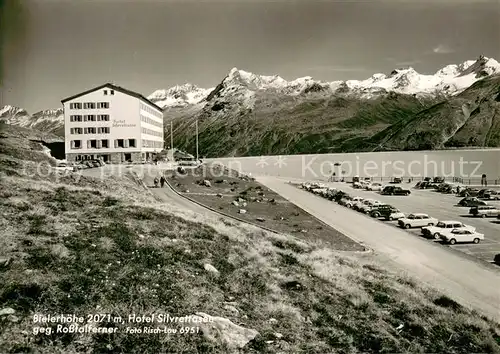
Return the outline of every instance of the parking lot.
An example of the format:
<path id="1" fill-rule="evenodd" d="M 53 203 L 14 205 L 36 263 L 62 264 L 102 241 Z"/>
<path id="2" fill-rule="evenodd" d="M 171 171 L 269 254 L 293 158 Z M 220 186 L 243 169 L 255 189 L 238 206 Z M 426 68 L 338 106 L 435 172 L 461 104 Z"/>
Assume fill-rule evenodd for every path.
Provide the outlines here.
<path id="1" fill-rule="evenodd" d="M 488 262 L 492 262 L 495 255 L 500 253 L 500 220 L 496 218 L 479 218 L 471 217 L 468 213 L 470 208 L 456 206 L 457 202 L 463 199 L 452 194 L 443 194 L 430 189 L 426 190 L 413 189 L 413 184 L 409 184 L 405 183 L 401 185 L 404 189 L 411 189 L 411 196 L 392 196 L 382 195 L 377 192 L 373 192 L 360 189 L 353 189 L 350 184 L 336 182 L 324 183 L 327 186 L 339 189 L 351 195 L 378 200 L 384 203 L 390 204 L 399 209 L 407 215 L 411 213 L 425 213 L 440 220 L 456 220 L 472 226 L 476 227 L 476 231 L 485 235 L 485 239 L 478 244 L 468 244 L 443 245 L 468 254 Z M 419 228 L 406 230 L 415 237 L 423 237 Z M 500 206 L 500 201 L 487 201 L 488 204 Z M 398 228 L 396 221 L 380 221 L 391 224 Z M 429 242 L 440 242 L 442 241 L 429 239 Z"/>

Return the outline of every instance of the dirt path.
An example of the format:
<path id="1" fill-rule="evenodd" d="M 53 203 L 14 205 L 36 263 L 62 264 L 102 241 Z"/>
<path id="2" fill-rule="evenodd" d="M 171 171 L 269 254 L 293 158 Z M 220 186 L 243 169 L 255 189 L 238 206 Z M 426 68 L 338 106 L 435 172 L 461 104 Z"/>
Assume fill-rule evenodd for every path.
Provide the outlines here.
<path id="1" fill-rule="evenodd" d="M 257 177 L 258 181 L 328 224 L 354 239 L 373 249 L 378 258 L 389 266 L 395 267 L 431 285 L 466 306 L 474 308 L 492 318 L 500 322 L 500 273 L 451 252 L 439 245 L 408 235 L 405 231 L 397 229 L 391 226 L 356 213 L 337 204 L 296 188 L 281 179 L 270 177 Z"/>

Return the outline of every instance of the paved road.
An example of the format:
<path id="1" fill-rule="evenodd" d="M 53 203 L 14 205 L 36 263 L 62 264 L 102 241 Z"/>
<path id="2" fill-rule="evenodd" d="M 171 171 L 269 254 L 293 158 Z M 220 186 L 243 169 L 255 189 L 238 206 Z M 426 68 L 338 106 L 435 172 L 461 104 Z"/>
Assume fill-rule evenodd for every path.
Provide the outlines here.
<path id="1" fill-rule="evenodd" d="M 345 234 L 373 249 L 377 257 L 394 267 L 418 278 L 465 305 L 476 309 L 495 319 L 500 322 L 500 272 L 489 266 L 471 260 L 449 250 L 441 245 L 416 237 L 409 237 L 407 232 L 343 207 L 337 204 L 290 185 L 283 179 L 262 176 L 256 178 L 260 182 L 289 200 Z"/>

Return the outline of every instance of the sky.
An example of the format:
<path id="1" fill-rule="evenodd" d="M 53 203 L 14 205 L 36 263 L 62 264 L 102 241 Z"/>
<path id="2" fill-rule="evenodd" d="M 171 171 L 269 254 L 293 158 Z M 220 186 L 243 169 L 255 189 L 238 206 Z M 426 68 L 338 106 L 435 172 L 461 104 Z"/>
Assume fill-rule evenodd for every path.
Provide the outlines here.
<path id="1" fill-rule="evenodd" d="M 157 90 L 188 82 L 206 88 L 216 86 L 233 67 L 263 75 L 279 75 L 288 80 L 308 76 L 324 81 L 368 78 L 375 73 L 390 73 L 394 68 L 410 66 L 422 74 L 434 73 L 443 66 L 477 58 L 480 54 L 500 60 L 500 0 L 414 0 L 331 1 L 308 0 L 94 0 L 4 0 L 0 20 L 1 53 L 0 92 L 0 106 L 7 104 L 24 108 L 30 112 L 61 107 L 61 99 L 108 82 L 148 95 Z"/>

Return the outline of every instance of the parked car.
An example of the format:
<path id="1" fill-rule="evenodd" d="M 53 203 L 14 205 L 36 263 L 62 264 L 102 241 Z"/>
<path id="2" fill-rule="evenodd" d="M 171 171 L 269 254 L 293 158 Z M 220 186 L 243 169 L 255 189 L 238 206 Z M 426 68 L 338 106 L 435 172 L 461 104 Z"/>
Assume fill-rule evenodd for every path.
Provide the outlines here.
<path id="1" fill-rule="evenodd" d="M 462 222 L 451 220 L 453 221 L 440 221 L 434 226 L 428 226 L 422 227 L 421 232 L 425 237 L 434 237 L 435 239 L 439 239 L 439 233 L 442 231 L 454 229 L 469 229 L 475 231 L 476 228 L 472 226 L 464 224 Z"/>
<path id="2" fill-rule="evenodd" d="M 472 242 L 476 244 L 480 242 L 480 240 L 484 240 L 484 234 L 479 233 L 473 230 L 463 228 L 461 229 L 444 230 L 439 233 L 441 239 L 446 242 L 453 245 L 458 242 Z"/>
<path id="3" fill-rule="evenodd" d="M 398 210 L 394 207 L 388 204 L 380 204 L 376 206 L 375 206 L 370 210 L 369 215 L 375 218 L 384 217 L 388 216 L 393 212 Z"/>
<path id="4" fill-rule="evenodd" d="M 485 195 L 490 193 L 491 192 L 493 191 L 489 189 L 482 189 L 477 193 L 476 197 L 479 198 L 486 198 Z"/>
<path id="5" fill-rule="evenodd" d="M 353 182 L 353 188 L 360 189 L 364 189 L 369 183 L 369 182 L 362 180 L 361 180 L 357 182 Z"/>
<path id="6" fill-rule="evenodd" d="M 402 178 L 398 177 L 393 177 L 391 181 L 389 183 L 393 184 L 397 184 L 402 183 Z"/>
<path id="7" fill-rule="evenodd" d="M 373 201 L 369 201 L 368 203 L 364 203 L 364 205 L 359 208 L 359 212 L 360 211 L 364 213 L 369 213 L 372 209 L 377 207 L 378 205 L 382 205 L 383 203 L 379 201 L 375 200 Z"/>
<path id="8" fill-rule="evenodd" d="M 445 179 L 444 177 L 434 177 L 433 180 L 434 183 L 444 183 Z"/>
<path id="9" fill-rule="evenodd" d="M 498 217 L 499 214 L 500 216 L 500 210 L 498 207 L 489 205 L 485 205 L 481 206 L 477 206 L 473 207 L 469 210 L 469 214 L 471 214 L 476 217 L 483 217 L 481 218 L 490 217 Z"/>
<path id="10" fill-rule="evenodd" d="M 467 207 L 480 206 L 484 206 L 488 204 L 484 201 L 477 199 L 479 198 L 473 197 L 466 197 L 461 200 L 458 203 L 459 206 Z"/>
<path id="11" fill-rule="evenodd" d="M 392 206 L 387 204 L 383 204 L 373 208 L 370 212 L 370 216 L 378 218 L 381 217 L 388 221 L 398 220 L 406 217 L 404 213 L 403 213 L 398 209 Z"/>
<path id="12" fill-rule="evenodd" d="M 500 200 L 500 190 L 496 190 L 498 191 L 492 191 L 485 193 L 484 194 L 484 198 L 490 200 Z"/>
<path id="13" fill-rule="evenodd" d="M 354 204 L 363 200 L 363 198 L 361 197 L 352 197 L 351 199 L 347 199 L 343 205 L 349 208 L 352 208 Z"/>
<path id="14" fill-rule="evenodd" d="M 327 188 L 316 188 L 312 190 L 312 193 L 318 195 L 323 195 L 326 191 L 327 193 Z"/>
<path id="15" fill-rule="evenodd" d="M 409 190 L 403 189 L 402 187 L 394 186 L 386 186 L 381 192 L 381 194 L 386 195 L 402 195 L 407 196 L 411 194 L 411 191 Z"/>
<path id="16" fill-rule="evenodd" d="M 325 198 L 330 199 L 328 200 L 333 200 L 335 197 L 340 191 L 338 189 L 332 188 L 328 188 L 328 190 L 325 196 Z"/>
<path id="17" fill-rule="evenodd" d="M 362 207 L 371 203 L 375 202 L 375 200 L 373 199 L 365 199 L 355 202 L 352 207 L 354 210 L 361 211 Z"/>
<path id="18" fill-rule="evenodd" d="M 383 189 L 383 185 L 381 183 L 375 182 L 373 182 L 369 184 L 365 187 L 368 191 L 381 191 Z"/>
<path id="19" fill-rule="evenodd" d="M 400 227 L 408 229 L 411 228 L 419 227 L 430 226 L 434 225 L 438 223 L 438 220 L 426 214 L 420 213 L 412 213 L 414 214 L 409 214 L 408 217 L 402 218 L 398 220 L 398 223 Z"/>
<path id="20" fill-rule="evenodd" d="M 473 197 L 477 196 L 480 190 L 476 188 L 470 188 L 466 187 L 465 189 L 461 190 L 458 194 L 459 197 Z"/>

